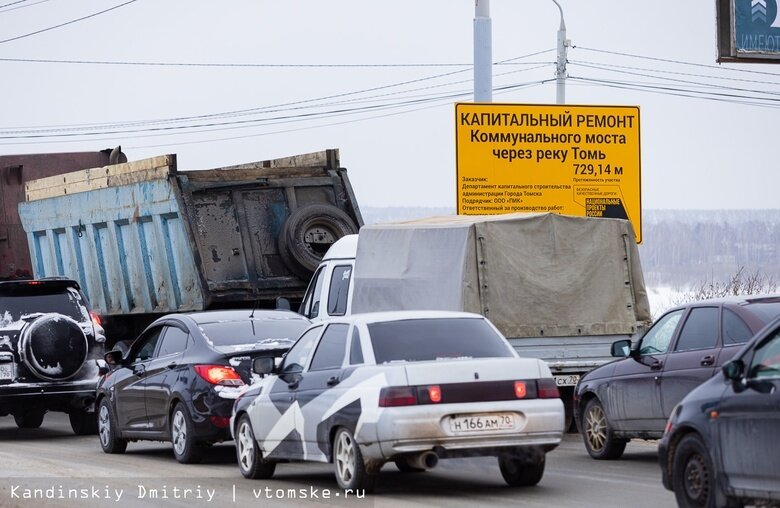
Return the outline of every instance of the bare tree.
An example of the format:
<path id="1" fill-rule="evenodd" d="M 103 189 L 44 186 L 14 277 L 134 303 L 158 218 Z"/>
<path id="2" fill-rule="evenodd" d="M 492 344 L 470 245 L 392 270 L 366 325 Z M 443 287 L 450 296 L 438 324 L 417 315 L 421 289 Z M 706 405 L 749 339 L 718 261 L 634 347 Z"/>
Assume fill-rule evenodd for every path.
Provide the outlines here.
<path id="1" fill-rule="evenodd" d="M 778 281 L 774 276 L 757 271 L 747 271 L 741 266 L 735 274 L 722 281 L 715 281 L 712 277 L 686 292 L 682 292 L 672 301 L 673 305 L 679 305 L 690 302 L 714 298 L 720 298 L 728 296 L 751 295 L 773 293 L 778 291 Z"/>

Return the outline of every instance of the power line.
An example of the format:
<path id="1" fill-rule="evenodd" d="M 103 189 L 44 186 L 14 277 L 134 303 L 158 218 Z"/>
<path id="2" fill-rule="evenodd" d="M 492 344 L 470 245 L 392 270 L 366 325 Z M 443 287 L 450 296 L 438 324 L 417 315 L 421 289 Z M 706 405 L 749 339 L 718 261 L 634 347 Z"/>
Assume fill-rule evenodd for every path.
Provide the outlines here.
<path id="1" fill-rule="evenodd" d="M 462 92 L 439 96 L 417 101 L 406 101 L 401 103 L 382 105 L 372 108 L 357 108 L 334 112 L 324 112 L 308 115 L 296 115 L 279 120 L 269 119 L 264 119 L 265 125 L 233 125 L 225 127 L 210 128 L 186 133 L 178 132 L 158 132 L 151 134 L 140 134 L 122 137 L 125 139 L 154 138 L 174 135 L 207 133 L 225 130 L 230 130 L 248 128 L 256 128 L 271 125 L 315 120 L 325 118 L 358 114 L 371 111 L 404 108 L 427 103 L 444 101 L 449 105 L 454 98 L 469 96 L 472 90 L 467 90 Z M 292 132 L 309 129 L 356 122 L 376 118 L 381 118 L 436 107 L 438 105 L 428 105 L 394 113 L 390 113 L 368 117 L 314 126 L 255 134 L 217 138 L 210 138 L 206 140 L 131 147 L 128 148 L 149 148 L 161 146 L 171 146 L 189 144 L 196 144 L 245 138 L 288 132 Z M 506 85 L 494 88 L 496 95 L 548 83 L 555 80 L 552 78 L 539 81 Z M 49 141 L 36 140 L 34 141 L 0 142 L 0 145 L 13 145 L 79 143 L 86 141 L 86 139 L 58 139 Z M 107 137 L 105 138 L 92 138 L 88 141 L 116 141 L 116 137 Z"/>
<path id="2" fill-rule="evenodd" d="M 115 128 L 192 121 L 250 115 L 280 108 L 308 104 L 317 105 L 315 103 L 399 87 L 468 72 L 471 69 L 462 69 L 389 84 L 352 91 L 284 103 L 209 114 L 175 117 L 163 119 L 142 120 L 125 122 L 33 126 L 22 128 L 16 128 L 12 127 L 0 128 L 0 133 L 18 133 L 50 130 L 55 131 L 75 130 L 81 128 Z M 546 53 L 555 49 L 548 49 L 499 61 L 495 64 L 512 62 Z"/>
<path id="3" fill-rule="evenodd" d="M 39 0 L 39 1 L 29 4 L 14 7 L 0 11 L 0 13 L 3 13 L 34 6 L 47 2 L 51 0 Z M 14 5 L 12 4 L 6 4 L 9 5 Z"/>
<path id="4" fill-rule="evenodd" d="M 0 40 L 0 44 L 10 42 L 59 28 L 98 16 L 130 4 L 135 2 L 138 0 L 131 0 L 101 11 L 56 25 L 18 36 L 3 40 Z"/>
<path id="5" fill-rule="evenodd" d="M 748 69 L 736 68 L 729 68 L 720 66 L 683 61 L 663 58 L 612 51 L 578 46 L 572 48 L 593 52 L 616 55 L 620 56 L 650 60 L 655 61 L 700 67 L 704 68 L 717 69 L 721 71 L 729 71 L 765 75 L 776 77 L 780 77 L 780 74 L 762 71 L 757 71 Z"/>
<path id="6" fill-rule="evenodd" d="M 419 68 L 442 67 L 472 67 L 472 63 L 442 62 L 396 63 L 326 63 L 322 64 L 308 63 L 293 64 L 283 63 L 245 63 L 215 62 L 164 62 L 130 61 L 78 60 L 43 59 L 21 58 L 0 58 L 2 62 L 21 63 L 66 64 L 89 65 L 132 66 L 163 67 L 227 68 L 357 68 Z M 534 65 L 542 62 L 497 62 L 493 65 Z"/>
<path id="7" fill-rule="evenodd" d="M 29 0 L 18 0 L 16 1 L 2 5 L 0 5 L 0 9 L 14 5 L 28 1 Z"/>

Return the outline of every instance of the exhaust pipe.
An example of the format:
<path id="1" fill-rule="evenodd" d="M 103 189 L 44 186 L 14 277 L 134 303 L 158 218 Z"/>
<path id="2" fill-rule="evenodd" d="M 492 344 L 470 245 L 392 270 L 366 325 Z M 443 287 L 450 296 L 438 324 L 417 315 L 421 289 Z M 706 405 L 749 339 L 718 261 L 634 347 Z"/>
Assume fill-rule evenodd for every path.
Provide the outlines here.
<path id="1" fill-rule="evenodd" d="M 438 463 L 439 459 L 437 454 L 432 451 L 427 451 L 412 456 L 407 459 L 408 465 L 414 468 L 423 469 L 431 469 L 435 467 Z"/>

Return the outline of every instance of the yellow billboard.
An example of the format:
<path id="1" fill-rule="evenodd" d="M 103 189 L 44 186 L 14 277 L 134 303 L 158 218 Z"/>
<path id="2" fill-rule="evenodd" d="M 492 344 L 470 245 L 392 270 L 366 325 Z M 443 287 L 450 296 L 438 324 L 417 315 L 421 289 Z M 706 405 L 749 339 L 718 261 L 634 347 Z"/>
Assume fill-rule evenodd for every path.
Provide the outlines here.
<path id="1" fill-rule="evenodd" d="M 632 222 L 638 243 L 642 241 L 641 212 L 640 110 L 634 106 L 597 106 L 458 103 L 456 112 L 457 213 L 463 215 L 496 214 L 518 212 L 551 212 L 571 215 L 628 219 Z"/>

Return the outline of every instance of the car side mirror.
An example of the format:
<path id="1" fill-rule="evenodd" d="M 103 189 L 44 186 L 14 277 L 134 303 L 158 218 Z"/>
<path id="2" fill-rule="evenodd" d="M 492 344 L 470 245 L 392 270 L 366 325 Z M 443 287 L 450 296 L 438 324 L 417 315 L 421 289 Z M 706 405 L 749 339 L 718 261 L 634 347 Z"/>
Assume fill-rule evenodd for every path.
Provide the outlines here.
<path id="1" fill-rule="evenodd" d="M 276 310 L 291 310 L 291 306 L 290 301 L 286 298 L 282 297 L 278 297 L 276 300 Z"/>
<path id="2" fill-rule="evenodd" d="M 97 365 L 98 369 L 98 373 L 101 377 L 102 376 L 110 372 L 110 368 L 108 364 L 103 360 L 97 359 L 95 361 Z"/>
<path id="3" fill-rule="evenodd" d="M 253 372 L 257 374 L 262 376 L 273 373 L 275 365 L 274 358 L 272 357 L 260 357 L 254 359 L 252 368 Z"/>
<path id="4" fill-rule="evenodd" d="M 611 347 L 611 356 L 615 357 L 624 358 L 630 356 L 631 352 L 631 340 L 625 339 L 614 342 Z"/>
<path id="5" fill-rule="evenodd" d="M 722 370 L 724 377 L 729 380 L 733 382 L 741 381 L 744 374 L 744 363 L 740 360 L 732 360 L 723 365 Z"/>
<path id="6" fill-rule="evenodd" d="M 119 350 L 114 350 L 105 354 L 104 357 L 105 363 L 112 367 L 114 367 L 122 364 L 123 358 L 123 352 Z"/>

